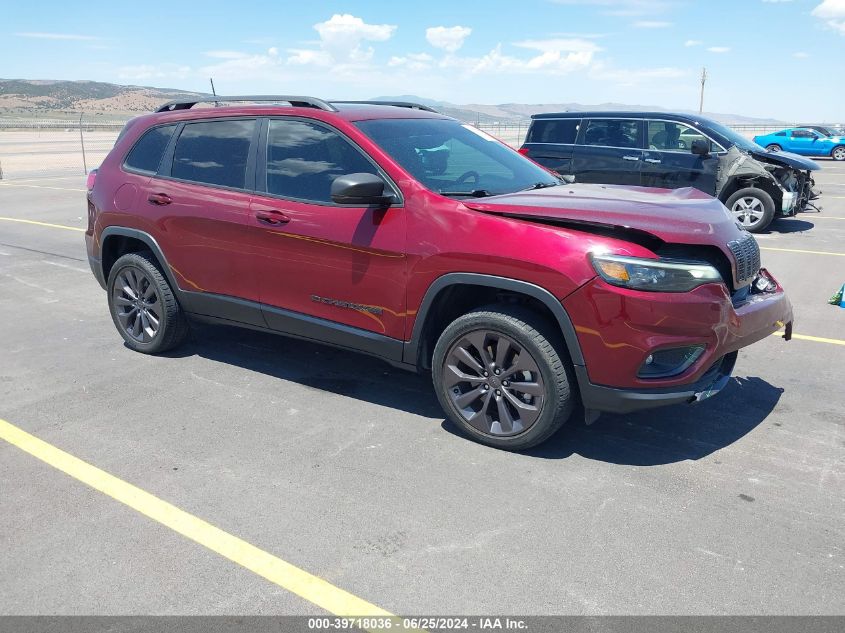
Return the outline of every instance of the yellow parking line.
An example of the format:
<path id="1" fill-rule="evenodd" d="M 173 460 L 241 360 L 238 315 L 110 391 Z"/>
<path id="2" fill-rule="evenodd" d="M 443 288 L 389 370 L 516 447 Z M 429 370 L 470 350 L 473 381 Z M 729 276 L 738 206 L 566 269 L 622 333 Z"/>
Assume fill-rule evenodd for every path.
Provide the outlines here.
<path id="1" fill-rule="evenodd" d="M 75 227 L 64 225 L 43 222 L 18 218 L 0 217 L 0 221 L 16 222 L 30 224 L 47 227 L 74 231 L 85 232 L 84 228 Z"/>
<path id="2" fill-rule="evenodd" d="M 338 587 L 236 537 L 160 499 L 149 493 L 73 456 L 0 418 L 0 438 L 64 473 L 224 557 L 329 612 L 339 616 L 381 616 L 392 617 L 390 613 Z"/>
<path id="3" fill-rule="evenodd" d="M 12 183 L 0 183 L 0 187 L 16 187 L 35 188 L 48 189 L 68 191 L 85 192 L 88 190 L 84 189 L 39 185 L 15 184 Z"/>
<path id="4" fill-rule="evenodd" d="M 840 253 L 824 251 L 819 251 L 799 249 L 778 248 L 770 247 L 760 247 L 760 250 L 771 251 L 789 252 L 796 253 L 814 254 L 821 255 L 840 256 L 845 257 L 845 253 Z"/>
<path id="5" fill-rule="evenodd" d="M 826 338 L 797 334 L 792 333 L 792 337 L 793 339 L 810 341 L 845 346 L 845 340 Z M 774 333 L 770 336 L 782 336 L 784 332 L 779 331 Z"/>

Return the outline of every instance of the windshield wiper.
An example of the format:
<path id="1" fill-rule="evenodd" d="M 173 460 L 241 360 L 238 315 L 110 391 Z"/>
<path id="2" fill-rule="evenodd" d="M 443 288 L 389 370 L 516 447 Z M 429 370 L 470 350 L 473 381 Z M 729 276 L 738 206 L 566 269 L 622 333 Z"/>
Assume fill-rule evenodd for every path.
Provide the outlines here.
<path id="1" fill-rule="evenodd" d="M 527 191 L 541 189 L 550 187 L 559 186 L 563 182 L 537 182 L 526 188 L 521 191 Z"/>
<path id="2" fill-rule="evenodd" d="M 477 190 L 465 191 L 445 191 L 441 190 L 437 192 L 441 195 L 449 197 L 471 197 L 480 198 L 493 195 L 490 191 L 482 189 L 475 189 Z"/>

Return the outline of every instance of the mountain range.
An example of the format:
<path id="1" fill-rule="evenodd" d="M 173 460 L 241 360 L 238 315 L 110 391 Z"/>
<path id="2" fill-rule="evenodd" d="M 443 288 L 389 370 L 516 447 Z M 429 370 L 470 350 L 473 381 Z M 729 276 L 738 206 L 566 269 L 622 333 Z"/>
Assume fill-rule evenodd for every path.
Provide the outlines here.
<path id="1" fill-rule="evenodd" d="M 0 117 L 56 117 L 65 118 L 81 112 L 123 119 L 153 110 L 164 102 L 176 99 L 211 95 L 186 90 L 86 81 L 0 79 Z M 498 123 L 512 125 L 526 122 L 532 114 L 543 112 L 588 110 L 671 111 L 661 106 L 614 103 L 586 104 L 575 102 L 552 102 L 540 104 L 507 103 L 497 104 L 458 104 L 411 95 L 373 97 L 375 100 L 415 102 L 430 106 L 445 114 L 466 122 L 492 124 Z M 726 123 L 741 124 L 778 125 L 784 123 L 775 119 L 755 118 L 732 113 L 704 113 L 709 117 Z"/>

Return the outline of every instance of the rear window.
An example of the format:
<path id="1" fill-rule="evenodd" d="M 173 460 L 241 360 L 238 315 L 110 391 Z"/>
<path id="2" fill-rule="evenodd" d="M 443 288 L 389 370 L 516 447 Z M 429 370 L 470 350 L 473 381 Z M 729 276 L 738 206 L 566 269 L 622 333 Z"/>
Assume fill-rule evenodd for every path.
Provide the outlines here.
<path id="1" fill-rule="evenodd" d="M 245 189 L 246 171 L 251 143 L 256 122 L 252 120 L 229 120 L 194 123 L 187 124 L 180 135 L 175 148 L 171 173 L 172 177 L 200 183 Z"/>
<path id="2" fill-rule="evenodd" d="M 549 143 L 574 144 L 578 131 L 580 119 L 535 119 L 530 128 L 526 139 L 526 143 Z"/>
<path id="3" fill-rule="evenodd" d="M 138 140 L 129 153 L 124 163 L 126 167 L 136 170 L 151 173 L 157 172 L 161 159 L 175 129 L 177 125 L 167 125 L 150 129 Z"/>

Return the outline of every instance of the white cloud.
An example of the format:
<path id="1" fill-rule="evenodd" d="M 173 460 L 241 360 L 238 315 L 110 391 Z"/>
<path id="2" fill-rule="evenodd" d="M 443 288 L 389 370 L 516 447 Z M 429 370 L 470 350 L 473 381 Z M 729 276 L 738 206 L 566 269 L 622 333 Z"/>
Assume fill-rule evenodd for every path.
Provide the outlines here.
<path id="1" fill-rule="evenodd" d="M 280 79 L 282 75 L 281 67 L 284 61 L 278 56 L 277 49 L 271 48 L 264 53 L 245 53 L 234 51 L 210 51 L 205 55 L 222 60 L 220 62 L 200 68 L 201 74 L 217 79 L 239 80 L 250 79 Z"/>
<path id="2" fill-rule="evenodd" d="M 512 73 L 516 74 L 537 73 L 555 75 L 561 75 L 588 68 L 593 61 L 594 54 L 601 50 L 594 42 L 577 39 L 549 39 L 545 40 L 527 40 L 514 43 L 516 47 L 535 51 L 539 54 L 527 58 L 504 54 L 501 43 L 482 57 L 463 57 L 448 55 L 440 62 L 440 66 L 458 68 L 471 75 L 486 73 Z"/>
<path id="3" fill-rule="evenodd" d="M 810 56 L 807 52 L 800 51 L 793 53 L 793 58 L 804 59 L 809 58 Z"/>
<path id="4" fill-rule="evenodd" d="M 696 40 L 690 39 L 691 40 L 687 40 L 684 44 L 685 47 L 693 47 L 702 45 L 704 43 L 700 40 Z"/>
<path id="5" fill-rule="evenodd" d="M 118 69 L 118 76 L 123 79 L 138 80 L 161 79 L 184 79 L 190 75 L 191 71 L 191 67 L 186 65 L 180 65 L 169 63 L 156 65 L 148 64 L 124 66 Z"/>
<path id="6" fill-rule="evenodd" d="M 792 0 L 762 0 L 763 3 L 770 3 L 774 4 L 779 3 L 786 3 L 794 1 Z"/>
<path id="7" fill-rule="evenodd" d="M 456 26 L 450 27 L 439 26 L 427 28 L 425 34 L 426 40 L 434 47 L 453 53 L 461 48 L 465 40 L 472 32 L 472 28 L 461 26 Z"/>
<path id="8" fill-rule="evenodd" d="M 729 52 L 731 49 L 730 47 L 722 46 L 712 46 L 707 48 L 708 51 L 714 53 L 720 54 Z"/>
<path id="9" fill-rule="evenodd" d="M 370 47 L 362 49 L 362 42 L 367 41 L 379 42 L 388 40 L 398 28 L 394 25 L 380 24 L 367 24 L 361 18 L 348 14 L 334 14 L 329 20 L 316 24 L 314 28 L 320 36 L 320 47 L 331 55 L 338 62 L 349 61 L 367 61 L 372 57 L 374 50 Z"/>
<path id="10" fill-rule="evenodd" d="M 97 37 L 77 34 L 57 33 L 45 32 L 18 32 L 13 35 L 20 37 L 41 39 L 62 40 L 91 41 L 101 39 Z"/>
<path id="11" fill-rule="evenodd" d="M 667 28 L 673 25 L 671 22 L 664 21 L 644 20 L 634 21 L 633 26 L 635 28 L 641 28 L 650 29 Z"/>
<path id="12" fill-rule="evenodd" d="M 389 67 L 400 67 L 407 68 L 411 70 L 425 70 L 431 67 L 434 60 L 432 56 L 426 53 L 412 53 L 404 56 L 394 56 L 389 59 L 388 64 Z"/>
<path id="13" fill-rule="evenodd" d="M 824 0 L 812 10 L 811 15 L 824 20 L 828 27 L 838 31 L 845 36 L 845 0 Z"/>

